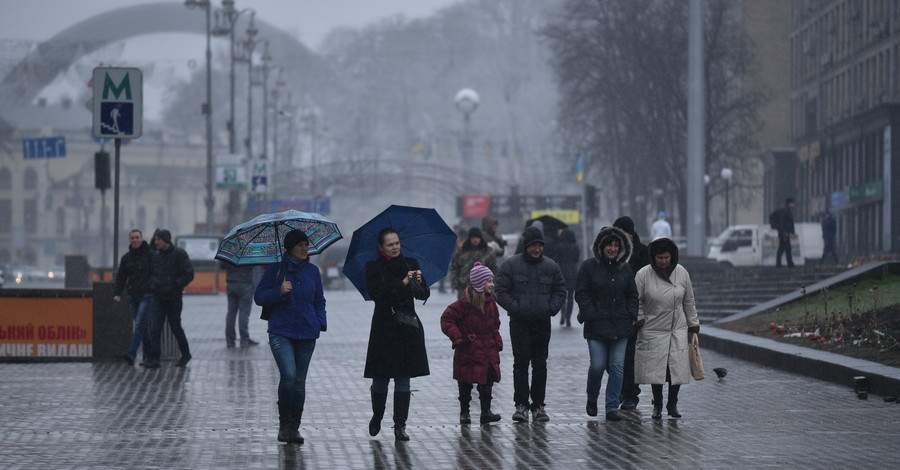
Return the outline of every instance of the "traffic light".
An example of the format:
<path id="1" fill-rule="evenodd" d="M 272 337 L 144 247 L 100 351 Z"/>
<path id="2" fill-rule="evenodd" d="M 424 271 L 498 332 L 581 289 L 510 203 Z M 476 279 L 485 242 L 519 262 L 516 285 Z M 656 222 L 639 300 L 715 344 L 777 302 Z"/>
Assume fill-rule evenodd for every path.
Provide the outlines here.
<path id="1" fill-rule="evenodd" d="M 595 217 L 599 215 L 599 208 L 597 196 L 597 188 L 594 186 L 589 184 L 585 184 L 584 193 L 585 215 L 588 217 Z"/>
<path id="2" fill-rule="evenodd" d="M 103 151 L 95 152 L 95 189 L 105 190 L 111 188 L 110 165 L 110 157 L 108 152 Z"/>

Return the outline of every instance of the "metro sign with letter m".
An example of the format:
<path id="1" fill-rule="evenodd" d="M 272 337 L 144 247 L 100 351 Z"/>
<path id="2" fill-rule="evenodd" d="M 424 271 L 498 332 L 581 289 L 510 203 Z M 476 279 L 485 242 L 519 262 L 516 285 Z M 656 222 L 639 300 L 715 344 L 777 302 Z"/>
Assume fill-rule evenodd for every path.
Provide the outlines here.
<path id="1" fill-rule="evenodd" d="M 122 68 L 98 67 L 93 70 L 93 135 L 98 138 L 134 139 L 140 137 L 142 133 L 142 117 L 143 113 L 142 98 L 142 73 L 140 69 L 134 68 Z"/>

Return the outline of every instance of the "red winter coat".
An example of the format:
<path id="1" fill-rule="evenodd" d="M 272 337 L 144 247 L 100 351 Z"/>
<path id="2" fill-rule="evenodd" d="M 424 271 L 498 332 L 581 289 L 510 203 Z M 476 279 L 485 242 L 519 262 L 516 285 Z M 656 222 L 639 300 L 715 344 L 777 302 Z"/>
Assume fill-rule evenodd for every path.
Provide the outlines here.
<path id="1" fill-rule="evenodd" d="M 493 367 L 495 383 L 500 381 L 499 352 L 504 346 L 499 332 L 500 320 L 497 306 L 492 296 L 486 296 L 484 312 L 478 310 L 464 297 L 449 305 L 441 317 L 441 329 L 452 341 L 463 340 L 455 349 L 453 371 L 453 378 L 461 382 L 484 385 L 488 383 L 488 370 Z"/>

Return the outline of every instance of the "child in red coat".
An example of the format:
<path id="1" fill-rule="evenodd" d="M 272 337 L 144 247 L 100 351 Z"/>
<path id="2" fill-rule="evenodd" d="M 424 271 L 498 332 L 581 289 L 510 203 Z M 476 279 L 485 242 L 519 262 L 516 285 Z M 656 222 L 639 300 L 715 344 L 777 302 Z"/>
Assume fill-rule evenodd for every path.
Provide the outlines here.
<path id="1" fill-rule="evenodd" d="M 492 388 L 493 382 L 500 382 L 499 354 L 503 346 L 499 330 L 500 322 L 498 308 L 492 296 L 494 276 L 490 269 L 476 262 L 470 272 L 470 281 L 464 292 L 464 296 L 449 306 L 441 316 L 441 330 L 451 339 L 454 350 L 453 378 L 458 381 L 459 399 L 461 407 L 460 424 L 471 424 L 469 406 L 473 384 L 477 384 L 481 408 L 480 423 L 485 424 L 501 420 L 501 416 L 491 412 Z"/>

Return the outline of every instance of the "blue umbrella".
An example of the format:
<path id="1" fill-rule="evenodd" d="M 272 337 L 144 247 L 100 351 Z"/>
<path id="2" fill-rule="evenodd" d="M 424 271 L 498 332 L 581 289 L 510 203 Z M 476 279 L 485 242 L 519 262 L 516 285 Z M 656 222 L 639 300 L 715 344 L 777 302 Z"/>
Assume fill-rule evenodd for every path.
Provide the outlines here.
<path id="1" fill-rule="evenodd" d="M 285 234 L 294 229 L 303 230 L 309 239 L 309 254 L 314 255 L 322 252 L 330 245 L 343 238 L 336 223 L 317 213 L 310 213 L 294 210 L 288 210 L 283 212 L 262 214 L 249 221 L 236 226 L 222 239 L 214 259 L 224 260 L 235 265 L 258 265 L 281 261 L 283 253 L 282 241 Z"/>
<path id="2" fill-rule="evenodd" d="M 390 227 L 397 231 L 401 242 L 402 255 L 416 259 L 427 283 L 431 284 L 446 276 L 455 247 L 457 238 L 455 233 L 433 208 L 424 208 L 392 205 L 353 233 L 342 271 L 366 300 L 372 300 L 368 293 L 365 276 L 365 267 L 368 262 L 375 260 L 378 255 L 378 232 L 386 227 Z"/>

